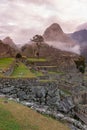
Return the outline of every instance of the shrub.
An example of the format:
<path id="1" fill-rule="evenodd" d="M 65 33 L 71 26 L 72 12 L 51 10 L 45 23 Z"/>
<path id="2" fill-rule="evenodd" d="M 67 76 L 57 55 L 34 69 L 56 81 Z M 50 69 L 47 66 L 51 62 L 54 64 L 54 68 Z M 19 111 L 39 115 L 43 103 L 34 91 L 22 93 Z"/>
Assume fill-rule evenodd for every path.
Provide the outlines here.
<path id="1" fill-rule="evenodd" d="M 22 55 L 19 53 L 17 53 L 16 56 L 17 59 L 22 58 Z"/>

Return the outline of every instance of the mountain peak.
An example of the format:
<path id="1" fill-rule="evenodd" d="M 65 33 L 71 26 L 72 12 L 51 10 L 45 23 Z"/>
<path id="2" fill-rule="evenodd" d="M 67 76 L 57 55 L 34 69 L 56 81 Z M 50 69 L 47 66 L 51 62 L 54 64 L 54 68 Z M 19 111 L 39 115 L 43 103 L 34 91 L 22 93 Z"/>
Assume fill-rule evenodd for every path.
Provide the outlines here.
<path id="1" fill-rule="evenodd" d="M 44 39 L 47 41 L 59 41 L 57 40 L 61 41 L 61 36 L 65 33 L 63 33 L 62 29 L 59 24 L 55 23 L 54 23 L 48 27 L 45 31 L 43 35 Z"/>
<path id="2" fill-rule="evenodd" d="M 53 30 L 54 31 L 59 31 L 63 32 L 59 24 L 57 23 L 53 23 L 49 28 Z"/>

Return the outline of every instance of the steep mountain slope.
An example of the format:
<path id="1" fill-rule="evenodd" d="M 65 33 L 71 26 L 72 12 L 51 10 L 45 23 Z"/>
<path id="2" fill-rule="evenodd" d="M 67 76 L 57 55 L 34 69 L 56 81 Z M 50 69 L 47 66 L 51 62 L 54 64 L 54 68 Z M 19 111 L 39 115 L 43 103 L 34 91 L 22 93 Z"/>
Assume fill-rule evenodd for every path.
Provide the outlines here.
<path id="1" fill-rule="evenodd" d="M 12 48 L 16 50 L 17 48 L 17 47 L 13 41 L 10 37 L 5 37 L 7 38 L 3 39 L 3 43 L 8 45 Z"/>

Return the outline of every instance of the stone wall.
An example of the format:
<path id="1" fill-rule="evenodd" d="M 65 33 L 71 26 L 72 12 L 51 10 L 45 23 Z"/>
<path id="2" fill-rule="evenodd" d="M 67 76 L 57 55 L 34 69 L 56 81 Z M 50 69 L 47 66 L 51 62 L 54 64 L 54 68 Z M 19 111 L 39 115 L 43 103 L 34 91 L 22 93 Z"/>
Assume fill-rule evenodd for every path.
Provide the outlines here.
<path id="1" fill-rule="evenodd" d="M 0 93 L 13 98 L 15 99 L 17 98 L 21 101 L 25 101 L 38 104 L 42 106 L 48 106 L 49 109 L 53 109 L 53 110 L 55 109 L 66 113 L 73 109 L 74 107 L 74 105 L 71 97 L 68 97 L 64 96 L 64 94 L 59 88 L 57 84 L 53 82 L 54 83 L 41 83 L 34 79 L 0 79 Z"/>
<path id="2" fill-rule="evenodd" d="M 81 104 L 77 106 L 76 111 L 80 114 L 85 116 L 86 118 L 87 116 L 87 105 L 81 105 Z"/>

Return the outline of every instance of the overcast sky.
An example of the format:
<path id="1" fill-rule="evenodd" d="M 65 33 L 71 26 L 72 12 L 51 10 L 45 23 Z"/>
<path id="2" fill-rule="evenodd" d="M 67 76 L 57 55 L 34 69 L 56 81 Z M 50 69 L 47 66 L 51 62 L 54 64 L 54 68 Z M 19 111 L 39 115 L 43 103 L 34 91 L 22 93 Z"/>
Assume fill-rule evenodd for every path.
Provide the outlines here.
<path id="1" fill-rule="evenodd" d="M 0 37 L 1 39 L 7 36 L 9 36 L 17 43 L 24 43 L 28 41 L 33 35 L 38 34 L 43 34 L 44 30 L 51 24 L 55 22 L 59 23 L 63 30 L 63 31 L 67 33 L 75 31 L 78 25 L 82 24 L 87 22 L 87 0 L 0 0 Z"/>

